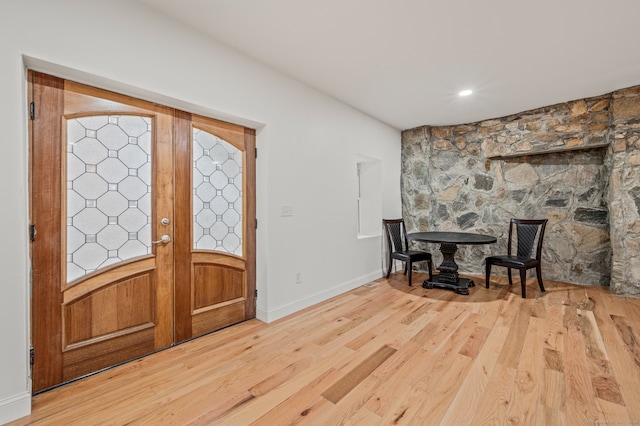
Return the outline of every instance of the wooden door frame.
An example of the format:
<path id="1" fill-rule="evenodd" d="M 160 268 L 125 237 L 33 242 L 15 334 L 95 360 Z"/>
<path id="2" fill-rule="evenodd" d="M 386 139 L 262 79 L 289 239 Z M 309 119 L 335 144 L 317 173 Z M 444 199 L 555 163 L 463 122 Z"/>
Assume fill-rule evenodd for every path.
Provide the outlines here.
<path id="1" fill-rule="evenodd" d="M 37 232 L 32 240 L 49 246 L 35 250 L 31 249 L 31 282 L 41 282 L 46 284 L 34 291 L 32 283 L 31 300 L 31 343 L 34 353 L 49 351 L 58 354 L 62 354 L 62 319 L 61 315 L 62 297 L 59 285 L 62 279 L 62 249 L 59 244 L 62 240 L 61 230 L 62 214 L 59 204 L 61 197 L 61 172 L 52 168 L 40 167 L 31 160 L 35 157 L 41 157 L 60 165 L 63 147 L 51 140 L 58 138 L 62 130 L 62 120 L 51 118 L 61 116 L 64 111 L 64 80 L 41 73 L 29 72 L 30 98 L 29 104 L 36 103 L 39 109 L 44 108 L 57 113 L 44 115 L 36 120 L 30 119 L 30 222 Z M 62 368 L 63 360 L 61 356 L 48 356 L 44 361 L 32 364 L 32 389 L 48 389 L 51 383 L 60 383 L 62 379 Z M 41 191 L 33 192 L 33 182 L 39 180 L 53 182 L 53 190 L 48 192 Z M 38 328 L 34 327 L 34 306 L 47 306 L 46 312 L 39 312 L 40 319 Z M 43 144 L 34 144 L 34 134 L 48 142 Z M 33 88 L 36 83 L 44 88 L 39 97 Z M 53 309 L 43 301 L 55 301 L 57 309 Z M 48 237 L 39 239 L 38 234 Z"/>
<path id="2" fill-rule="evenodd" d="M 256 307 L 257 291 L 256 286 L 257 250 L 257 186 L 256 163 L 257 154 L 256 143 L 256 130 L 245 127 L 245 146 L 247 151 L 246 158 L 246 179 L 253 182 L 245 195 L 245 199 L 247 204 L 246 213 L 245 245 L 247 248 L 246 260 L 247 290 L 248 294 L 245 303 L 245 307 L 248 317 L 255 318 L 256 314 Z M 252 208 L 248 208 L 250 203 L 252 203 Z"/>

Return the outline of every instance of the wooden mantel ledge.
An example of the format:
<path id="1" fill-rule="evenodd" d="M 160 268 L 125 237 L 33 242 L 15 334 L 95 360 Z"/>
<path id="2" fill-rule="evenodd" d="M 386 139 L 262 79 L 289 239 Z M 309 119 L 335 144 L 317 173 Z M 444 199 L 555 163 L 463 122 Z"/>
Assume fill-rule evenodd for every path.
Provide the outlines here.
<path id="1" fill-rule="evenodd" d="M 583 145 L 571 147 L 563 146 L 555 148 L 547 149 L 541 151 L 537 151 L 517 152 L 507 154 L 490 156 L 485 157 L 488 159 L 495 160 L 513 158 L 537 155 L 540 155 L 557 153 L 573 151 L 586 150 L 604 148 L 609 146 L 608 141 L 603 143 L 593 144 L 587 145 Z"/>

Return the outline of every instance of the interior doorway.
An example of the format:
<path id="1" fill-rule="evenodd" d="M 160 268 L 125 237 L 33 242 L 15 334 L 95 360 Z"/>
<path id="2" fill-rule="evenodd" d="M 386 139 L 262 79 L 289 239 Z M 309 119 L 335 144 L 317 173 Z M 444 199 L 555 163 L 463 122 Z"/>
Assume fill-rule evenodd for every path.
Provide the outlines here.
<path id="1" fill-rule="evenodd" d="M 30 133 L 30 197 L 32 232 L 32 298 L 33 392 L 38 392 L 82 376 L 244 320 L 255 317 L 255 130 L 249 129 L 31 71 L 29 75 Z"/>

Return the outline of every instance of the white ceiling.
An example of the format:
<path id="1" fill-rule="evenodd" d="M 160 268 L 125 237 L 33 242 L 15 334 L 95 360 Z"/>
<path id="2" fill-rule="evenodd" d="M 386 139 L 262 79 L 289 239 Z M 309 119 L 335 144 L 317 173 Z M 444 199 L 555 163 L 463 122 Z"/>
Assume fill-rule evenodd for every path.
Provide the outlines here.
<path id="1" fill-rule="evenodd" d="M 258 0 L 139 0 L 247 55 L 354 107 L 398 129 L 406 129 L 424 125 L 444 125 L 468 123 L 499 117 L 561 102 L 593 96 L 640 84 L 640 0 L 632 0 Z M 475 90 L 472 96 L 461 99 L 456 93 L 467 88 Z"/>

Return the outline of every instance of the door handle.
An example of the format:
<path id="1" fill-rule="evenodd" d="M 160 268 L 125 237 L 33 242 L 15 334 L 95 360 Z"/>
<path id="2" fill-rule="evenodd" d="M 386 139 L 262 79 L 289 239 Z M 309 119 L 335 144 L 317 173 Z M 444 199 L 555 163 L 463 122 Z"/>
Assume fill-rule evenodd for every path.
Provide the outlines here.
<path id="1" fill-rule="evenodd" d="M 165 234 L 164 236 L 163 234 L 160 240 L 152 241 L 150 242 L 153 244 L 157 244 L 161 243 L 165 244 L 170 242 L 171 241 L 171 237 L 169 235 Z"/>

